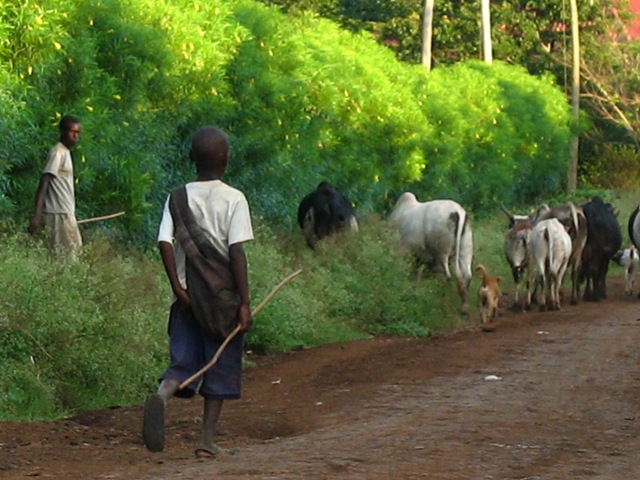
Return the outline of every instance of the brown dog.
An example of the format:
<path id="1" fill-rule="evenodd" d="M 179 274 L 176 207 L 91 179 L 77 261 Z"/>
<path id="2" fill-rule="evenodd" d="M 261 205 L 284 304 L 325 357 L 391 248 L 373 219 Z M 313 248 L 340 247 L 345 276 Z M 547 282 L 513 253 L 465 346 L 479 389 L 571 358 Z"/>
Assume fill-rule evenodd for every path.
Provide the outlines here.
<path id="1" fill-rule="evenodd" d="M 499 285 L 502 278 L 489 275 L 485 266 L 480 263 L 475 269 L 481 271 L 481 277 L 482 281 L 477 293 L 478 299 L 478 303 L 482 318 L 482 324 L 484 325 L 488 323 L 496 316 L 499 304 L 499 299 L 501 295 L 501 291 Z"/>

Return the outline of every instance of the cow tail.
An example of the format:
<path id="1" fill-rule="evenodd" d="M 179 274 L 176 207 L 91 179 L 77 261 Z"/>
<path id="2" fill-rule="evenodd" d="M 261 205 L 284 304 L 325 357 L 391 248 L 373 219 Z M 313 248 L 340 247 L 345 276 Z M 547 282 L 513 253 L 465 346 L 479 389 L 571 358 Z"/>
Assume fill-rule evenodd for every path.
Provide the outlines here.
<path id="1" fill-rule="evenodd" d="M 467 216 L 464 210 L 462 212 L 458 212 L 457 217 L 458 217 L 456 226 L 455 259 L 455 275 L 457 279 L 462 279 L 462 273 L 460 264 L 461 260 L 460 256 L 461 246 L 461 239 L 467 224 Z"/>
<path id="2" fill-rule="evenodd" d="M 551 273 L 552 271 L 552 266 L 554 265 L 553 260 L 553 248 L 551 244 L 549 231 L 548 228 L 545 228 L 544 233 L 544 238 L 547 245 L 548 252 L 547 259 L 548 265 L 545 265 L 546 271 L 546 275 L 548 275 L 550 271 Z"/>
<path id="3" fill-rule="evenodd" d="M 638 216 L 640 212 L 640 206 L 638 206 L 632 213 L 629 220 L 628 225 L 628 233 L 632 243 L 636 246 L 636 248 L 640 249 L 640 238 L 637 238 L 634 227 Z"/>
<path id="4" fill-rule="evenodd" d="M 577 210 L 575 204 L 571 203 L 570 204 L 571 214 L 574 231 L 572 237 L 572 241 L 574 235 L 577 237 L 579 230 L 579 223 Z"/>

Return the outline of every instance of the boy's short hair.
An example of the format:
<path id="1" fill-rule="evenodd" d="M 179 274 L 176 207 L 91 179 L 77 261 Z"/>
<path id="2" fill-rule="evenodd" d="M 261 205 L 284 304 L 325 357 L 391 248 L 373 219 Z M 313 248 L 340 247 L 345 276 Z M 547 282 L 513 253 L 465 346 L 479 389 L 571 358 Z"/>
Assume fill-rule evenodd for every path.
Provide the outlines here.
<path id="1" fill-rule="evenodd" d="M 228 158 L 229 146 L 229 142 L 227 134 L 221 129 L 215 126 L 206 126 L 199 129 L 194 135 L 192 139 L 190 156 L 195 161 L 197 170 L 216 167 L 225 165 Z"/>
<path id="2" fill-rule="evenodd" d="M 59 123 L 59 128 L 60 132 L 65 132 L 71 129 L 71 126 L 76 124 L 80 124 L 80 120 L 76 117 L 71 115 L 66 115 L 61 118 L 61 119 Z"/>

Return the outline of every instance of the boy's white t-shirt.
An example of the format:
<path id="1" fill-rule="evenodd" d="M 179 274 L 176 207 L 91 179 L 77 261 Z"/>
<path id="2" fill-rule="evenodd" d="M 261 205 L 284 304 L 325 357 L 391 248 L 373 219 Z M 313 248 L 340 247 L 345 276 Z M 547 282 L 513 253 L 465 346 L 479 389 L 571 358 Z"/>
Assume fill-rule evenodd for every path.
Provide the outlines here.
<path id="1" fill-rule="evenodd" d="M 47 173 L 52 174 L 55 178 L 51 181 L 44 200 L 43 212 L 53 214 L 66 214 L 75 215 L 75 199 L 74 188 L 73 165 L 70 150 L 59 141 L 49 152 L 46 165 L 43 173 Z"/>
<path id="2" fill-rule="evenodd" d="M 253 234 L 248 203 L 243 193 L 219 180 L 189 182 L 186 187 L 189 206 L 197 222 L 209 236 L 211 241 L 219 252 L 229 259 L 229 246 L 234 244 L 248 241 L 253 239 Z M 158 242 L 164 241 L 173 244 L 178 276 L 182 287 L 186 289 L 186 257 L 181 245 L 174 239 L 174 224 L 169 207 L 169 198 L 166 200 L 158 235 Z"/>

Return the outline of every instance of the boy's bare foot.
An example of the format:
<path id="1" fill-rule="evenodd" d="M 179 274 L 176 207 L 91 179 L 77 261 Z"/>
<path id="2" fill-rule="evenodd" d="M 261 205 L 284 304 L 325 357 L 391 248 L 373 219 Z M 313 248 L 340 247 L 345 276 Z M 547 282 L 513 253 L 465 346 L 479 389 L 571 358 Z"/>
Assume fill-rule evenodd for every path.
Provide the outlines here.
<path id="1" fill-rule="evenodd" d="M 214 444 L 208 446 L 200 445 L 196 448 L 195 453 L 196 458 L 215 458 L 224 451 L 223 449 Z"/>

